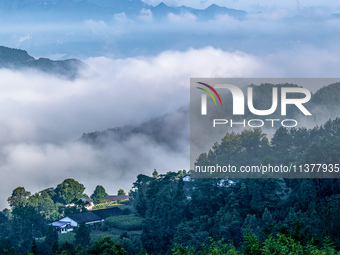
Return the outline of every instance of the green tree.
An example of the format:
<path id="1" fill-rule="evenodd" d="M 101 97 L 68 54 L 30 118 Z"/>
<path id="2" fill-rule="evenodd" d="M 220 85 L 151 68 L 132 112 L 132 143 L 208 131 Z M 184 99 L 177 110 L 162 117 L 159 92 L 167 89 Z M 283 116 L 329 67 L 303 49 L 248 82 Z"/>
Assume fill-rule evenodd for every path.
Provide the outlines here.
<path id="1" fill-rule="evenodd" d="M 12 210 L 15 208 L 25 206 L 28 202 L 29 196 L 32 194 L 28 191 L 26 191 L 24 187 L 17 187 L 17 188 L 13 190 L 12 194 L 7 200 Z"/>
<path id="2" fill-rule="evenodd" d="M 119 189 L 118 192 L 118 194 L 116 195 L 121 196 L 125 196 L 126 194 L 124 190 L 123 189 Z"/>
<path id="3" fill-rule="evenodd" d="M 87 253 L 83 246 L 80 244 L 76 246 L 76 255 L 87 255 Z"/>
<path id="4" fill-rule="evenodd" d="M 76 252 L 74 246 L 70 243 L 66 241 L 66 242 L 63 243 L 59 248 L 56 254 L 59 255 L 76 255 Z"/>
<path id="5" fill-rule="evenodd" d="M 31 253 L 34 255 L 35 255 L 39 254 L 38 247 L 35 239 L 33 239 L 31 249 Z"/>
<path id="6" fill-rule="evenodd" d="M 153 178 L 157 178 L 158 176 L 158 172 L 156 170 L 155 168 L 152 174 Z"/>
<path id="7" fill-rule="evenodd" d="M 45 242 L 48 247 L 52 248 L 55 242 L 58 242 L 58 234 L 54 227 L 50 225 L 49 225 L 46 233 Z"/>
<path id="8" fill-rule="evenodd" d="M 262 215 L 262 224 L 264 233 L 269 234 L 273 228 L 274 222 L 272 215 L 268 209 L 266 207 L 263 214 Z"/>
<path id="9" fill-rule="evenodd" d="M 54 242 L 53 246 L 52 244 L 51 253 L 52 255 L 56 254 L 59 248 L 57 240 L 56 242 Z"/>
<path id="10" fill-rule="evenodd" d="M 60 184 L 58 184 L 55 190 L 56 195 L 55 196 L 56 201 L 64 204 L 68 204 L 74 201 L 78 200 L 83 197 L 83 193 L 85 189 L 84 185 L 73 179 L 69 178 L 70 179 L 66 179 Z"/>
<path id="11" fill-rule="evenodd" d="M 55 211 L 55 206 L 54 202 L 50 196 L 44 191 L 37 193 L 29 197 L 28 201 L 28 205 L 29 205 L 36 208 L 36 210 L 40 212 L 44 212 L 47 214 L 51 213 Z"/>
<path id="12" fill-rule="evenodd" d="M 125 250 L 118 244 L 117 244 L 109 237 L 107 236 L 102 238 L 98 241 L 95 241 L 95 243 L 87 249 L 87 254 L 90 255 L 112 255 L 116 254 L 119 255 L 123 255 L 127 254 Z"/>
<path id="13" fill-rule="evenodd" d="M 75 231 L 75 245 L 81 245 L 84 247 L 88 245 L 89 245 L 91 237 L 90 234 L 91 230 L 90 227 L 85 224 L 85 222 L 84 222 L 80 224 Z"/>
<path id="14" fill-rule="evenodd" d="M 91 199 L 93 200 L 95 204 L 104 203 L 106 201 L 105 198 L 108 195 L 105 190 L 103 186 L 99 185 L 97 185 L 92 195 L 91 194 Z"/>
<path id="15" fill-rule="evenodd" d="M 30 248 L 33 237 L 33 233 L 41 232 L 42 234 L 46 234 L 46 221 L 40 213 L 36 212 L 35 208 L 28 206 L 23 207 L 16 207 L 12 212 L 12 218 L 10 222 L 10 233 L 9 237 L 13 240 L 15 246 L 17 247 L 21 246 L 22 249 L 28 251 Z"/>
<path id="16" fill-rule="evenodd" d="M 14 247 L 12 242 L 11 240 L 7 238 L 2 238 L 4 239 L 0 239 L 0 254 L 3 255 L 12 255 L 17 254 Z"/>

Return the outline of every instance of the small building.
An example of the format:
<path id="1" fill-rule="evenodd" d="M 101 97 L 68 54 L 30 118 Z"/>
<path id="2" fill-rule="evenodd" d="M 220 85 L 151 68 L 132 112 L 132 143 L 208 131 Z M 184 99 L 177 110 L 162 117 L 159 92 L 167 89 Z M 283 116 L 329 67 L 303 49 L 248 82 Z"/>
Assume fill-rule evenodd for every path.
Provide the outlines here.
<path id="1" fill-rule="evenodd" d="M 86 203 L 85 204 L 85 205 L 84 207 L 88 210 L 92 210 L 92 209 L 94 206 L 94 201 L 92 199 L 88 198 L 81 198 L 82 202 Z"/>
<path id="2" fill-rule="evenodd" d="M 109 202 L 119 202 L 123 200 L 127 200 L 131 197 L 127 195 L 120 195 L 122 196 L 114 195 L 109 195 L 105 197 L 106 201 Z"/>
<path id="3" fill-rule="evenodd" d="M 67 233 L 73 231 L 79 224 L 84 223 L 94 228 L 101 226 L 104 219 L 111 216 L 115 216 L 122 215 L 123 213 L 121 209 L 116 207 L 112 207 L 114 208 L 110 208 L 97 210 L 75 214 L 72 214 L 58 220 L 50 224 L 51 225 L 56 228 L 56 230 L 60 233 Z"/>
<path id="4" fill-rule="evenodd" d="M 85 213 L 81 213 L 70 215 L 52 223 L 50 224 L 55 227 L 57 231 L 61 233 L 65 233 L 73 231 L 79 224 L 84 223 L 95 228 L 97 226 L 101 225 L 104 220 L 93 212 L 83 212 Z"/>
<path id="5" fill-rule="evenodd" d="M 183 177 L 183 181 L 186 182 L 190 182 L 191 180 L 190 174 L 191 173 L 187 174 Z"/>
<path id="6" fill-rule="evenodd" d="M 50 224 L 60 233 L 67 233 L 73 231 L 74 228 L 71 226 L 71 222 L 70 221 L 66 221 L 58 220 L 60 221 L 56 221 Z"/>

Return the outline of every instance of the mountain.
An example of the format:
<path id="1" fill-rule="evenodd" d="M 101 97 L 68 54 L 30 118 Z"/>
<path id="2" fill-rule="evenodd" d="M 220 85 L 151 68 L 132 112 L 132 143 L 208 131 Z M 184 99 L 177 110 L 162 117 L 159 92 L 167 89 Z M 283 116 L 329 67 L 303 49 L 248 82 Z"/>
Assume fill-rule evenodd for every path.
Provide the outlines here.
<path id="1" fill-rule="evenodd" d="M 233 9 L 228 8 L 219 6 L 215 4 L 212 4 L 204 10 L 198 10 L 194 9 L 188 12 L 191 12 L 199 18 L 204 20 L 216 18 L 215 17 L 218 15 L 227 15 L 237 19 L 243 19 L 246 15 L 247 14 L 245 11 Z"/>
<path id="2" fill-rule="evenodd" d="M 203 20 L 212 19 L 217 15 L 228 15 L 238 19 L 244 18 L 247 13 L 241 10 L 236 10 L 218 6 L 214 4 L 203 10 L 196 9 L 184 6 L 175 7 L 171 7 L 162 2 L 156 6 L 149 5 L 140 0 L 42 0 L 14 0 L 10 1 L 4 0 L 0 0 L 0 16 L 6 20 L 19 21 L 24 20 L 43 21 L 60 19 L 65 20 L 83 20 L 89 19 L 112 20 L 113 15 L 119 13 L 125 13 L 128 17 L 133 18 L 137 17 L 141 12 L 143 10 L 149 10 L 152 12 L 154 19 L 164 19 L 171 13 L 176 14 L 187 13 L 191 13 L 197 16 L 197 18 Z"/>
<path id="3" fill-rule="evenodd" d="M 0 68 L 17 69 L 34 69 L 42 71 L 50 74 L 59 75 L 65 78 L 72 79 L 77 77 L 81 68 L 85 68 L 87 66 L 79 60 L 75 59 L 60 60 L 56 61 L 45 58 L 36 59 L 31 56 L 24 50 L 16 49 L 0 46 Z"/>
<path id="4" fill-rule="evenodd" d="M 320 89 L 313 95 L 312 100 L 312 104 L 321 105 L 331 109 L 334 109 L 334 107 L 339 107 L 340 105 L 340 83 L 335 83 L 324 87 Z"/>
<path id="5" fill-rule="evenodd" d="M 102 131 L 97 131 L 89 133 L 84 133 L 80 139 L 80 141 L 102 147 L 113 142 L 118 143 L 125 141 L 134 137 L 141 136 L 146 137 L 150 141 L 165 146 L 171 150 L 179 150 L 183 143 L 188 142 L 189 126 L 189 107 L 182 107 L 174 112 L 169 113 L 159 117 L 154 118 L 150 120 L 135 126 L 129 125 L 112 128 Z"/>
<path id="6" fill-rule="evenodd" d="M 160 18 L 165 17 L 170 13 L 177 14 L 177 15 L 181 13 L 181 12 L 180 8 L 172 7 L 167 6 L 167 5 L 162 2 L 160 4 L 154 7 L 149 8 L 151 11 L 154 17 Z"/>
<path id="7" fill-rule="evenodd" d="M 84 133 L 80 139 L 83 142 L 95 145 L 102 146 L 113 142 L 118 143 L 125 141 L 135 136 L 144 136 L 155 143 L 164 145 L 173 150 L 177 149 L 185 143 L 189 138 L 189 125 L 190 115 L 189 106 L 185 106 L 175 111 L 134 126 L 130 125 L 108 129 L 103 131 L 97 131 L 89 133 Z M 340 116 L 340 105 L 339 101 L 340 95 L 340 83 L 334 83 L 319 89 L 313 96 L 306 106 L 313 114 L 313 118 L 310 118 L 308 123 L 304 121 L 304 125 L 313 126 L 322 124 L 331 118 L 335 119 Z M 271 106 L 271 101 L 263 102 L 262 98 L 271 98 L 271 88 L 274 84 L 263 84 L 259 85 L 253 85 L 255 91 L 263 93 L 268 96 L 255 99 L 255 105 L 260 109 L 267 109 Z M 296 118 L 300 110 L 292 108 L 290 114 L 293 115 L 286 118 Z M 271 118 L 281 118 L 279 106 L 277 112 Z M 254 116 L 248 112 L 244 118 L 251 120 Z M 276 86 L 298 86 L 293 84 L 281 84 Z M 222 135 L 216 132 L 216 138 Z M 261 118 L 259 115 L 255 118 Z M 269 118 L 265 115 L 264 118 Z"/>

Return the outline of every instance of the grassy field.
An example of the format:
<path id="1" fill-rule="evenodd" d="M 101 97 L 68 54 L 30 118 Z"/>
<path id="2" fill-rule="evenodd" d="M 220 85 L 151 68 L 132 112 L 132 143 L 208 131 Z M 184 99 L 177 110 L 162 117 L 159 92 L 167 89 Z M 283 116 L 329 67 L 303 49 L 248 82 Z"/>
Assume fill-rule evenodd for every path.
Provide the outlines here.
<path id="1" fill-rule="evenodd" d="M 96 229 L 91 231 L 91 243 L 95 242 L 95 241 L 100 239 L 105 236 L 110 236 L 114 240 L 118 240 L 120 236 L 124 233 L 126 233 L 133 236 L 137 235 L 141 235 L 142 229 L 142 223 L 143 219 L 133 214 L 128 215 L 112 216 L 105 219 L 104 224 L 104 228 L 100 228 L 107 230 L 105 231 Z M 60 245 L 65 242 L 74 243 L 75 236 L 75 232 L 68 232 L 70 233 L 59 234 L 59 243 Z"/>
<path id="2" fill-rule="evenodd" d="M 58 234 L 58 239 L 59 245 L 60 245 L 65 242 L 68 241 L 66 242 L 73 243 L 74 241 L 75 233 L 73 232 L 68 232 L 70 233 Z"/>
<path id="3" fill-rule="evenodd" d="M 118 203 L 114 203 L 110 202 L 102 203 L 96 205 L 91 209 L 94 210 L 106 209 L 108 208 L 117 207 L 121 209 L 121 210 L 128 209 L 129 209 L 130 212 L 134 213 L 134 209 L 132 205 L 131 206 L 131 202 L 128 198 L 127 200 L 123 200 Z"/>
<path id="4" fill-rule="evenodd" d="M 140 217 L 130 214 L 131 215 L 126 215 L 114 216 L 108 217 L 105 221 L 106 226 L 107 226 L 110 228 L 117 228 L 123 230 L 129 231 L 134 230 L 141 230 L 142 228 L 142 223 L 143 219 Z"/>
<path id="5" fill-rule="evenodd" d="M 124 231 L 121 230 L 121 232 L 119 235 L 118 232 L 115 234 L 107 231 L 93 230 L 91 232 L 91 243 L 93 243 L 98 240 L 105 236 L 109 236 L 114 240 L 118 239 L 119 237 Z M 59 234 L 59 245 L 60 245 L 65 242 L 74 243 L 75 238 L 75 234 L 74 232 L 70 232 L 70 233 Z"/>

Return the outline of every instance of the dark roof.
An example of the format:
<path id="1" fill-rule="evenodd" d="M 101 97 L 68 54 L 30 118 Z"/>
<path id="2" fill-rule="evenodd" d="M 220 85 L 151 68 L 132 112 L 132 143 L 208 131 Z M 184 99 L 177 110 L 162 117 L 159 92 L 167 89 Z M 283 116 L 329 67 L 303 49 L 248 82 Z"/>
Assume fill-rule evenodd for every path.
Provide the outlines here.
<path id="1" fill-rule="evenodd" d="M 116 207 L 113 207 L 111 208 L 96 210 L 91 211 L 99 217 L 103 219 L 107 218 L 108 217 L 113 216 L 122 215 L 122 210 L 120 208 Z"/>
<path id="2" fill-rule="evenodd" d="M 84 223 L 91 222 L 100 220 L 103 219 L 94 213 L 92 212 L 85 212 L 83 213 L 79 213 L 66 216 L 77 222 L 78 224 L 81 223 L 86 222 Z"/>
<path id="3" fill-rule="evenodd" d="M 115 195 L 109 195 L 104 198 L 108 201 L 118 201 L 125 200 L 131 198 L 127 195 L 123 195 L 121 196 Z"/>

